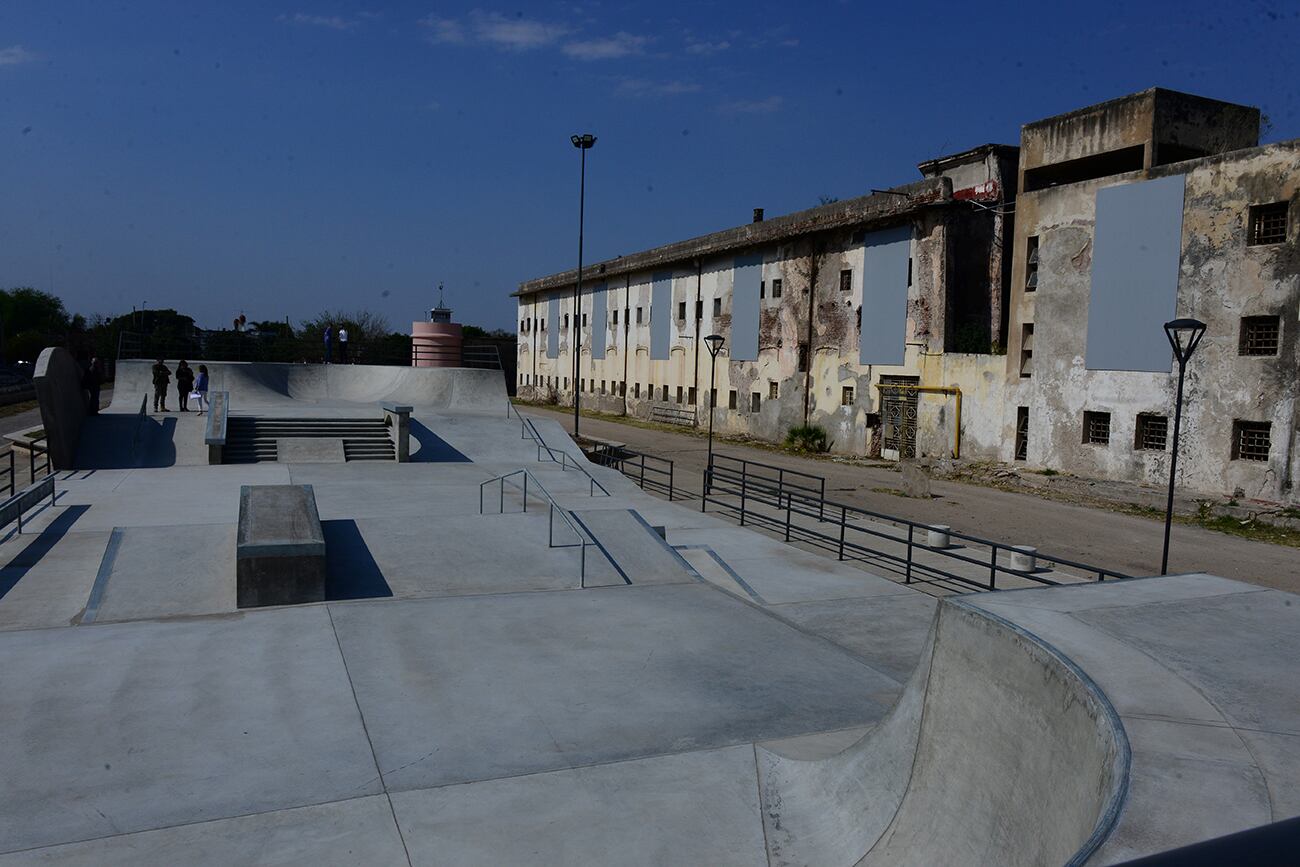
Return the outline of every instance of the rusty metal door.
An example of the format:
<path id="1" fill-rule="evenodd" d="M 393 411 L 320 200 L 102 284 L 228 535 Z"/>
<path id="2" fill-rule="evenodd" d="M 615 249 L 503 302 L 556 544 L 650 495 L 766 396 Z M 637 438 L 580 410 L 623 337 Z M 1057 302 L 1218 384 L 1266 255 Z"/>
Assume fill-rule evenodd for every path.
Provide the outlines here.
<path id="1" fill-rule="evenodd" d="M 916 457 L 916 439 L 919 395 L 915 388 L 919 383 L 919 377 L 893 377 L 881 377 L 882 411 L 882 451 L 895 452 L 898 460 L 906 460 Z"/>

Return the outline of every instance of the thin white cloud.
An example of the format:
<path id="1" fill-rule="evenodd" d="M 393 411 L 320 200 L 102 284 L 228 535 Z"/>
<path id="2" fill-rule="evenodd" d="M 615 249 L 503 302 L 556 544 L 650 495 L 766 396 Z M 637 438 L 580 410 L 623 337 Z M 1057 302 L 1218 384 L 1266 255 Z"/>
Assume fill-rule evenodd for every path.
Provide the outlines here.
<path id="1" fill-rule="evenodd" d="M 298 25 L 318 27 L 340 31 L 346 31 L 355 26 L 356 22 L 337 16 L 324 16 L 301 12 L 297 12 L 292 15 L 281 15 L 278 20 Z"/>
<path id="2" fill-rule="evenodd" d="M 0 66 L 16 65 L 36 61 L 37 55 L 27 50 L 21 45 L 14 45 L 9 47 L 0 49 Z"/>
<path id="3" fill-rule="evenodd" d="M 466 36 L 462 25 L 458 20 L 441 18 L 430 15 L 420 21 L 420 25 L 429 30 L 428 39 L 432 42 L 442 44 L 449 43 L 454 44 L 466 42 Z"/>
<path id="4" fill-rule="evenodd" d="M 704 56 L 707 56 L 719 53 L 730 48 L 732 44 L 727 40 L 721 40 L 716 42 L 700 41 L 689 41 L 686 47 L 687 53 Z"/>
<path id="5" fill-rule="evenodd" d="M 770 114 L 779 110 L 783 105 L 783 97 L 774 95 L 762 100 L 741 100 L 723 104 L 719 110 L 726 114 Z"/>
<path id="6" fill-rule="evenodd" d="M 496 12 L 484 13 L 476 10 L 470 14 L 470 21 L 475 39 L 508 50 L 529 50 L 551 45 L 569 33 L 567 26 L 521 17 L 508 17 Z"/>
<path id="7" fill-rule="evenodd" d="M 620 95 L 634 97 L 659 96 L 668 96 L 702 92 L 702 86 L 698 83 L 678 80 L 662 81 L 634 78 L 620 80 L 617 91 Z"/>
<path id="8" fill-rule="evenodd" d="M 587 61 L 616 59 L 640 53 L 649 41 L 647 37 L 639 36 L 622 31 L 611 36 L 570 42 L 564 45 L 562 51 L 568 56 L 575 59 Z"/>

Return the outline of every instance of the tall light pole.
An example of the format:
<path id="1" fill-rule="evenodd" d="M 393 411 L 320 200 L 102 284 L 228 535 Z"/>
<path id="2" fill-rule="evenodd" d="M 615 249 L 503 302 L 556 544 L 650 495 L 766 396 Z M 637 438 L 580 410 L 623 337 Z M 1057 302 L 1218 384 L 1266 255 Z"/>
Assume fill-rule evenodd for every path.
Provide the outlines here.
<path id="1" fill-rule="evenodd" d="M 1167 506 L 1165 521 L 1161 575 L 1167 574 L 1170 536 L 1174 498 L 1175 479 L 1179 444 L 1181 415 L 1186 365 L 1206 331 L 1206 324 L 1193 318 L 1179 318 L 1164 324 L 1164 329 L 1178 364 L 1179 372 L 1176 396 L 1175 419 L 1172 447 Z"/>
<path id="2" fill-rule="evenodd" d="M 711 357 L 711 368 L 709 402 L 708 449 L 708 461 L 706 466 L 704 492 L 705 496 L 711 492 L 711 483 L 713 448 L 713 424 L 716 407 L 716 359 L 726 340 L 723 336 L 716 334 L 705 336 L 704 340 Z"/>
<path id="3" fill-rule="evenodd" d="M 591 134 L 571 135 L 571 141 L 574 147 L 580 149 L 580 211 L 577 278 L 575 284 L 573 322 L 573 332 L 571 346 L 573 357 L 574 437 L 578 436 L 580 413 L 579 361 L 580 349 L 580 300 L 582 281 L 584 224 L 585 210 L 585 152 L 594 146 L 597 138 Z"/>

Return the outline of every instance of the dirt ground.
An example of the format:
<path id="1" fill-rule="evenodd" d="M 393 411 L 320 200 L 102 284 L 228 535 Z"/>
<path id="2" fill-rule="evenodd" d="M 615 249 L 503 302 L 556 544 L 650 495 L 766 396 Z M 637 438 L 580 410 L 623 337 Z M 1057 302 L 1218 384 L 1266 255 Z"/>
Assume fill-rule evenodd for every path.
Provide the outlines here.
<path id="1" fill-rule="evenodd" d="M 1162 501 L 1159 517 L 1125 513 L 1098 506 L 1064 502 L 1034 493 L 1003 490 L 994 486 L 994 479 L 976 476 L 971 483 L 932 478 L 930 500 L 900 496 L 900 473 L 889 466 L 809 458 L 714 439 L 716 452 L 826 477 L 826 498 L 916 521 L 949 525 L 956 530 L 1016 545 L 1034 545 L 1042 553 L 1110 568 L 1127 574 L 1147 575 L 1159 573 L 1163 534 Z M 1169 569 L 1171 573 L 1205 572 L 1293 592 L 1300 591 L 1300 549 L 1239 537 L 1192 525 L 1175 523 L 1172 534 Z M 644 428 L 615 421 L 583 417 L 580 431 L 585 435 L 616 441 L 636 449 L 675 461 L 676 486 L 698 500 L 707 459 L 707 440 L 692 433 Z M 520 406 L 521 411 L 555 417 L 572 433 L 572 411 Z M 1146 492 L 1134 501 L 1146 506 L 1154 492 Z"/>

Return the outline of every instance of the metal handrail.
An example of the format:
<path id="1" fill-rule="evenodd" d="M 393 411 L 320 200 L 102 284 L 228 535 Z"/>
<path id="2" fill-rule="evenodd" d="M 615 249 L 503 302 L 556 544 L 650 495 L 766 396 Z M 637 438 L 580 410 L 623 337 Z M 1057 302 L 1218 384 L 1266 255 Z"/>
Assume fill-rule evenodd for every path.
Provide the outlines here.
<path id="1" fill-rule="evenodd" d="M 578 462 L 562 449 L 554 449 L 546 444 L 530 418 L 520 416 L 522 432 L 521 439 L 532 438 L 537 446 L 537 460 L 541 462 L 543 450 L 551 461 L 561 464 L 562 471 L 567 470 L 570 465 L 588 477 L 589 481 L 589 496 L 594 496 L 597 487 L 605 497 L 611 496 L 608 490 Z M 557 454 L 561 455 L 559 459 L 555 458 Z"/>
<path id="2" fill-rule="evenodd" d="M 48 441 L 45 435 L 29 440 L 29 479 L 34 483 L 37 477 L 36 472 L 43 469 L 45 475 L 50 475 L 53 471 L 51 460 L 48 447 L 43 447 L 37 444 Z M 44 464 L 38 468 L 36 462 L 37 454 L 44 455 Z"/>
<path id="3" fill-rule="evenodd" d="M 931 546 L 916 539 L 917 530 L 930 531 L 931 525 L 846 504 L 833 502 L 798 487 L 748 473 L 749 466 L 780 468 L 746 461 L 741 473 L 712 463 L 706 470 L 702 511 L 712 495 L 715 505 L 738 514 L 742 525 L 748 520 L 784 532 L 786 542 L 793 538 L 836 552 L 839 560 L 845 560 L 845 551 L 903 566 L 906 584 L 912 582 L 914 572 L 984 590 L 995 590 L 998 573 L 1016 576 L 1036 583 L 1055 586 L 1062 583 L 1046 576 L 1000 564 L 997 559 L 1000 552 L 1014 552 L 1014 546 L 953 530 L 944 531 L 950 536 L 989 549 L 988 559 L 967 556 L 950 547 Z M 914 560 L 916 548 L 989 570 L 987 583 Z M 1054 566 L 1066 566 L 1097 577 L 1099 582 L 1112 578 L 1127 579 L 1134 576 L 1037 551 L 1035 557 Z M 846 538 L 848 529 L 906 547 L 906 554 L 902 556 Z M 792 522 L 795 514 L 838 526 L 838 534 L 825 533 Z M 906 531 L 906 537 L 850 522 L 850 516 L 867 518 Z M 749 505 L 755 502 L 786 512 L 783 521 L 755 511 Z M 738 507 L 717 499 L 715 492 L 740 498 Z"/>
<path id="4" fill-rule="evenodd" d="M 8 477 L 7 483 L 0 483 L 0 487 L 8 486 L 8 495 L 12 497 L 16 492 L 15 454 L 11 446 L 8 455 L 8 467 L 0 467 L 0 474 L 7 473 Z"/>
<path id="5" fill-rule="evenodd" d="M 486 486 L 499 482 L 499 514 L 504 514 L 504 489 L 506 482 L 516 476 L 523 475 L 523 486 L 511 482 L 512 487 L 523 492 L 523 512 L 527 512 L 528 498 L 528 479 L 532 479 L 533 483 L 549 504 L 548 525 L 548 548 L 563 548 L 580 547 L 580 587 L 585 588 L 585 552 L 587 545 L 596 545 L 594 538 L 588 539 L 588 535 L 573 520 L 565 509 L 561 507 L 532 472 L 526 468 L 521 468 L 485 481 L 480 484 L 480 515 L 485 514 L 484 505 L 484 493 Z M 578 543 L 560 544 L 554 543 L 554 518 L 557 508 L 563 521 L 578 538 Z"/>
<path id="6" fill-rule="evenodd" d="M 670 502 L 674 500 L 675 493 L 674 476 L 674 464 L 672 460 L 612 444 L 598 443 L 590 454 L 596 465 L 614 468 L 635 482 L 644 490 L 648 487 L 655 490 L 666 491 Z M 657 462 L 667 467 L 648 465 L 647 461 Z M 651 478 L 647 479 L 646 472 L 651 473 Z M 666 476 L 666 482 L 656 476 L 662 477 Z"/>

